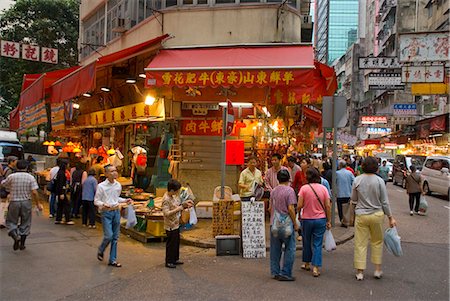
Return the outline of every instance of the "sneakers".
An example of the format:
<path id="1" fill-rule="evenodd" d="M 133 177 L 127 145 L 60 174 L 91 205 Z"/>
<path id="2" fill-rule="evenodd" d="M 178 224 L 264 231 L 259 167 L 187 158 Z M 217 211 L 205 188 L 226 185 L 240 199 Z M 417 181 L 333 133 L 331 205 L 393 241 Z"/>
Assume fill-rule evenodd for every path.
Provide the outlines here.
<path id="1" fill-rule="evenodd" d="M 277 280 L 280 281 L 295 281 L 296 278 L 292 276 L 282 275 L 278 275 L 278 276 Z"/>
<path id="2" fill-rule="evenodd" d="M 362 281 L 364 278 L 364 274 L 362 273 L 357 273 L 355 276 L 357 281 Z"/>
<path id="3" fill-rule="evenodd" d="M 69 221 L 65 223 L 68 225 L 74 225 L 75 223 L 73 221 Z"/>
<path id="4" fill-rule="evenodd" d="M 414 212 L 412 211 L 410 211 L 410 216 L 413 216 Z"/>
<path id="5" fill-rule="evenodd" d="M 383 274 L 383 272 L 381 271 L 375 271 L 374 274 L 374 278 L 379 279 L 381 279 Z"/>
<path id="6" fill-rule="evenodd" d="M 54 218 L 54 215 L 53 214 L 49 214 L 49 218 Z"/>

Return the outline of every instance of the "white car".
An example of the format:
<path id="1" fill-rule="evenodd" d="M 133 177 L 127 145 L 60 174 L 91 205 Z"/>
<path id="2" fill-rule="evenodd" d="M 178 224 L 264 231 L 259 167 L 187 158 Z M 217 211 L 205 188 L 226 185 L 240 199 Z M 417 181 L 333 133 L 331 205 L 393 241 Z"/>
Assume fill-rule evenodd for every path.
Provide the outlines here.
<path id="1" fill-rule="evenodd" d="M 423 181 L 423 190 L 428 194 L 435 192 L 446 196 L 450 201 L 450 174 L 449 170 L 450 164 L 450 156 L 428 156 L 425 161 L 422 169 L 421 174 Z"/>
<path id="2" fill-rule="evenodd" d="M 386 165 L 389 169 L 388 176 L 388 180 L 391 181 L 392 181 L 393 177 L 393 162 L 392 164 L 389 160 L 388 162 L 387 160 Z"/>

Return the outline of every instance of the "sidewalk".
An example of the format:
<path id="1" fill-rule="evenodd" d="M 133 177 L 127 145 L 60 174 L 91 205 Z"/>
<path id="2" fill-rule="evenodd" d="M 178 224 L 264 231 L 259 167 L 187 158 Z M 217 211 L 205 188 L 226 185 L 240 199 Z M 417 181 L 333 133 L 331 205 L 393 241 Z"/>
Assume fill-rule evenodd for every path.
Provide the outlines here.
<path id="1" fill-rule="evenodd" d="M 215 239 L 212 235 L 212 219 L 199 219 L 198 224 L 194 226 L 194 228 L 187 230 L 181 232 L 181 242 L 184 244 L 202 248 L 215 248 Z M 352 227 L 346 228 L 340 227 L 339 222 L 338 225 L 332 228 L 332 232 L 335 239 L 337 245 L 342 244 L 350 240 L 354 237 L 354 228 Z M 269 250 L 270 240 L 269 224 L 266 220 L 266 249 Z M 297 240 L 297 250 L 302 250 L 302 242 Z"/>

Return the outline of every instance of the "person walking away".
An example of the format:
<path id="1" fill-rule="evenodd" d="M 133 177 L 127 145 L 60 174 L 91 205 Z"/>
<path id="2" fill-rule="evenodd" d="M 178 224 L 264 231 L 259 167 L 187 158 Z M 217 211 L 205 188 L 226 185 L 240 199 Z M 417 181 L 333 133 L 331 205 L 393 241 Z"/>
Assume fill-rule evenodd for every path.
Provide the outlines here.
<path id="1" fill-rule="evenodd" d="M 389 167 L 387 167 L 387 161 L 383 159 L 382 164 L 379 168 L 378 173 L 380 177 L 384 180 L 385 184 L 388 182 L 389 178 Z"/>
<path id="2" fill-rule="evenodd" d="M 300 189 L 298 200 L 298 211 L 302 222 L 303 246 L 303 251 L 302 258 L 304 263 L 301 268 L 308 271 L 311 269 L 310 265 L 313 265 L 313 276 L 317 277 L 321 275 L 319 269 L 322 265 L 322 253 L 323 237 L 326 229 L 331 229 L 331 212 L 330 197 L 325 186 L 321 185 L 321 180 L 319 172 L 314 168 L 310 167 L 306 172 L 307 184 Z"/>
<path id="3" fill-rule="evenodd" d="M 167 186 L 167 191 L 163 197 L 162 210 L 164 217 L 164 228 L 166 231 L 167 236 L 166 249 L 165 266 L 168 268 L 173 268 L 184 263 L 179 258 L 180 234 L 179 228 L 180 226 L 179 221 L 182 210 L 193 206 L 193 202 L 190 200 L 181 203 L 179 196 L 181 187 L 181 183 L 176 180 L 170 179 Z"/>
<path id="4" fill-rule="evenodd" d="M 117 248 L 120 229 L 120 203 L 125 203 L 132 204 L 133 202 L 131 198 L 126 199 L 120 197 L 122 186 L 117 180 L 118 174 L 115 166 L 109 165 L 104 166 L 106 180 L 99 184 L 95 193 L 94 204 L 98 207 L 102 215 L 103 239 L 98 249 L 97 256 L 98 261 L 103 261 L 105 248 L 106 249 L 111 243 L 109 260 L 108 266 L 119 267 L 123 266 L 117 261 Z"/>
<path id="5" fill-rule="evenodd" d="M 94 204 L 94 200 L 97 188 L 97 181 L 95 177 L 96 171 L 91 168 L 88 173 L 88 177 L 82 184 L 82 222 L 83 226 L 87 226 L 88 219 L 89 217 L 89 228 L 96 228 L 95 223 L 95 214 L 96 210 Z"/>
<path id="6" fill-rule="evenodd" d="M 420 197 L 422 192 L 423 195 L 423 190 L 422 181 L 420 176 L 421 175 L 416 172 L 416 167 L 412 164 L 410 168 L 410 173 L 406 179 L 406 193 L 407 193 L 409 197 L 409 202 L 410 214 L 412 217 L 413 213 L 419 214 Z M 415 201 L 415 205 L 414 207 L 414 203 Z"/>
<path id="7" fill-rule="evenodd" d="M 291 156 L 289 156 L 287 160 L 288 161 L 288 165 L 290 176 L 290 182 L 293 182 L 296 174 L 297 172 L 301 171 L 300 165 L 296 164 L 297 161 L 295 157 Z"/>
<path id="8" fill-rule="evenodd" d="M 74 223 L 71 219 L 71 210 L 70 201 L 68 195 L 70 177 L 68 178 L 66 171 L 68 162 L 62 158 L 60 161 L 59 169 L 56 175 L 55 182 L 55 186 L 54 190 L 57 197 L 57 208 L 55 224 L 59 224 L 74 225 Z M 61 220 L 64 213 L 65 221 Z"/>
<path id="9" fill-rule="evenodd" d="M 356 270 L 355 278 L 359 281 L 364 280 L 364 271 L 366 267 L 367 247 L 370 239 L 371 249 L 371 261 L 375 266 L 374 278 L 380 279 L 383 273 L 381 268 L 382 264 L 383 240 L 383 227 L 384 215 L 388 216 L 390 228 L 396 226 L 396 222 L 392 214 L 388 198 L 386 187 L 383 180 L 375 174 L 378 169 L 378 163 L 375 157 L 367 157 L 362 164 L 363 174 L 355 178 L 352 189 L 352 194 L 351 198 L 352 202 L 356 203 L 355 211 L 354 262 L 354 267 Z"/>
<path id="10" fill-rule="evenodd" d="M 50 191 L 49 204 L 49 209 L 50 213 L 49 214 L 49 218 L 57 217 L 56 216 L 57 196 L 55 192 L 55 191 L 51 192 Z M 59 166 L 61 162 L 62 159 L 58 158 L 57 158 L 56 162 L 56 166 L 55 166 L 51 168 L 49 174 L 49 178 L 47 178 L 48 183 L 49 182 L 54 179 L 56 179 L 56 176 L 59 170 Z"/>
<path id="11" fill-rule="evenodd" d="M 6 219 L 6 226 L 8 230 L 8 235 L 14 240 L 13 249 L 18 250 L 16 249 L 25 250 L 25 242 L 27 237 L 30 233 L 32 216 L 32 199 L 35 199 L 38 210 L 42 211 L 43 207 L 38 198 L 38 185 L 35 178 L 26 171 L 28 164 L 26 160 L 19 160 L 17 163 L 17 172 L 9 175 L 8 177 L 1 182 L 1 186 L 6 187 L 9 192 L 10 190 L 10 202 L 8 207 L 8 211 Z"/>
<path id="12" fill-rule="evenodd" d="M 292 269 L 295 259 L 296 244 L 295 237 L 295 232 L 298 231 L 299 227 L 296 220 L 294 207 L 297 203 L 297 201 L 295 193 L 289 182 L 290 176 L 289 172 L 285 170 L 280 170 L 277 175 L 279 185 L 273 189 L 270 197 L 269 210 L 271 214 L 270 225 L 271 225 L 270 240 L 270 269 L 272 277 L 273 278 L 280 281 L 293 281 L 296 279 L 292 275 Z M 291 222 L 285 231 L 278 231 L 276 237 L 272 231 L 275 215 L 279 215 L 284 220 L 290 219 Z M 280 267 L 280 262 L 282 254 L 282 249 L 284 243 L 283 268 Z"/>
<path id="13" fill-rule="evenodd" d="M 342 227 L 348 227 L 342 223 L 343 219 L 343 215 L 342 204 L 349 202 L 351 196 L 352 190 L 352 185 L 355 178 L 352 172 L 346 169 L 347 165 L 346 161 L 340 160 L 338 165 L 339 169 L 336 173 L 337 197 L 337 203 L 339 219 Z"/>
<path id="14" fill-rule="evenodd" d="M 261 171 L 256 168 L 257 162 L 256 157 L 250 157 L 247 162 L 247 168 L 242 171 L 240 175 L 239 180 L 240 195 L 241 201 L 250 201 L 251 197 L 255 196 L 255 192 L 254 190 L 256 185 L 261 185 L 263 184 Z"/>
<path id="15" fill-rule="evenodd" d="M 79 214 L 82 200 L 82 180 L 83 176 L 86 172 L 82 169 L 82 165 L 79 161 L 75 165 L 75 169 L 71 175 L 70 188 L 71 193 L 72 211 L 71 213 L 73 218 L 79 218 Z"/>

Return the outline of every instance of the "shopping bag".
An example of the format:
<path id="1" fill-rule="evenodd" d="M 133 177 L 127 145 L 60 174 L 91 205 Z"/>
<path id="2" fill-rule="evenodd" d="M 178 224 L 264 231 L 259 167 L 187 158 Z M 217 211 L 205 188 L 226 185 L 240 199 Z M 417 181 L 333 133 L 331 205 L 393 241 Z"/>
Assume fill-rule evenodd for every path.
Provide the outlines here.
<path id="1" fill-rule="evenodd" d="M 398 234 L 396 226 L 392 228 L 389 228 L 385 230 L 384 237 L 384 244 L 389 252 L 398 257 L 403 255 L 401 244 L 401 238 Z"/>
<path id="2" fill-rule="evenodd" d="M 189 223 L 190 219 L 190 211 L 185 209 L 185 210 L 182 211 L 180 216 L 180 220 L 179 221 L 181 225 L 185 225 Z"/>
<path id="3" fill-rule="evenodd" d="M 357 206 L 350 201 L 347 203 L 343 203 L 342 206 L 343 214 L 343 218 L 342 223 L 347 226 L 354 226 L 355 218 L 355 207 Z"/>
<path id="4" fill-rule="evenodd" d="M 127 218 L 126 229 L 132 228 L 137 224 L 137 220 L 134 208 L 132 204 L 129 204 L 127 208 Z"/>
<path id="5" fill-rule="evenodd" d="M 189 210 L 189 216 L 190 214 L 189 220 L 189 224 L 193 225 L 197 224 L 198 221 L 194 207 L 191 207 Z"/>
<path id="6" fill-rule="evenodd" d="M 329 252 L 330 252 L 336 249 L 336 244 L 333 236 L 331 230 L 326 230 L 324 235 L 325 243 L 325 250 Z"/>
<path id="7" fill-rule="evenodd" d="M 428 205 L 427 201 L 426 200 L 425 196 L 421 195 L 420 199 L 419 210 L 419 214 L 425 215 L 427 213 Z"/>
<path id="8" fill-rule="evenodd" d="M 9 203 L 7 202 L 0 202 L 0 225 L 5 226 L 6 226 L 6 218 L 8 210 L 8 207 Z"/>

